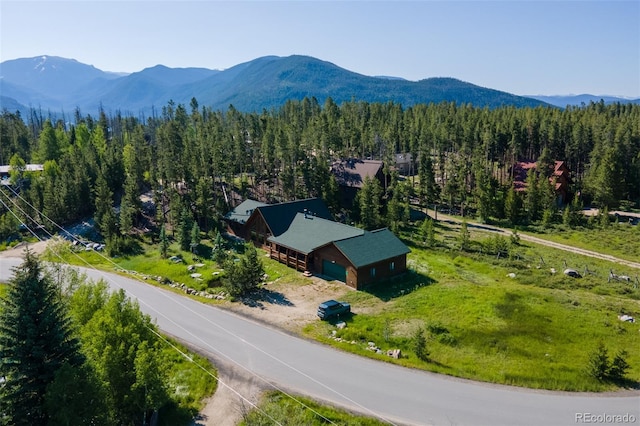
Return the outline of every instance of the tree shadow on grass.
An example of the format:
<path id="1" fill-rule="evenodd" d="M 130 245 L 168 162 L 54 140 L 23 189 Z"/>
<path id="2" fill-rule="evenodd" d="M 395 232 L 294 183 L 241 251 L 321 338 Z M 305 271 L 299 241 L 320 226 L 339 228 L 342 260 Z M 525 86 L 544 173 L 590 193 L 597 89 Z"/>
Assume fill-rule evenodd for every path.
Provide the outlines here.
<path id="1" fill-rule="evenodd" d="M 265 304 L 294 307 L 295 305 L 282 293 L 263 288 L 261 288 L 252 292 L 248 295 L 241 298 L 240 300 L 244 305 L 261 309 L 265 309 Z"/>
<path id="2" fill-rule="evenodd" d="M 406 273 L 398 277 L 392 278 L 366 287 L 362 290 L 377 297 L 381 300 L 385 302 L 398 297 L 406 295 L 422 287 L 433 284 L 437 281 L 423 273 L 409 270 Z"/>
<path id="3" fill-rule="evenodd" d="M 610 380 L 610 382 L 621 388 L 631 390 L 640 390 L 640 381 L 633 380 L 628 378 L 624 378 L 620 379 L 616 379 Z"/>

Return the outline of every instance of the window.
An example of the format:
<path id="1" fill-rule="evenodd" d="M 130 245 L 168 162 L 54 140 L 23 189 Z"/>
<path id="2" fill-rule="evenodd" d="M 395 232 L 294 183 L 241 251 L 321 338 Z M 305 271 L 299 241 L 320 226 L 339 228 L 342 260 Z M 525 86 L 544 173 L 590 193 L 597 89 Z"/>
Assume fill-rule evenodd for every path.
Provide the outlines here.
<path id="1" fill-rule="evenodd" d="M 389 267 L 390 271 L 394 271 L 395 269 L 395 262 L 390 262 Z"/>
<path id="2" fill-rule="evenodd" d="M 370 276 L 373 278 L 375 278 L 376 274 L 376 270 L 375 268 L 371 268 L 370 272 Z"/>

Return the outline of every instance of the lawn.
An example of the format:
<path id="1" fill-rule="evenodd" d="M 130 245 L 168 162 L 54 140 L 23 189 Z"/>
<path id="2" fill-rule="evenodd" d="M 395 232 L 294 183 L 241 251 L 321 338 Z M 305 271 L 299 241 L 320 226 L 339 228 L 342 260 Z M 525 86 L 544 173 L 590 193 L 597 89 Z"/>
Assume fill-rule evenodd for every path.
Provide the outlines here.
<path id="1" fill-rule="evenodd" d="M 531 234 L 537 237 L 563 244 L 569 245 L 606 254 L 634 262 L 640 262 L 640 225 L 618 224 L 612 224 L 608 229 L 587 229 L 583 228 L 567 230 L 562 230 L 555 228 L 547 232 Z"/>
<path id="2" fill-rule="evenodd" d="M 343 410 L 337 409 L 326 405 L 322 405 L 312 400 L 297 395 L 292 397 L 277 391 L 264 393 L 258 405 L 259 409 L 255 409 L 246 414 L 238 426 L 270 426 L 274 424 L 297 426 L 301 425 L 310 426 L 319 426 L 330 424 L 360 426 L 380 426 L 389 424 L 373 418 L 355 415 Z"/>
<path id="3" fill-rule="evenodd" d="M 219 281 L 223 274 L 222 269 L 212 260 L 186 252 L 180 250 L 177 242 L 171 245 L 167 258 L 163 258 L 157 246 L 145 243 L 141 244 L 141 254 L 111 258 L 103 252 L 75 250 L 65 241 L 51 243 L 45 256 L 47 260 L 59 262 L 63 261 L 70 264 L 82 266 L 90 265 L 94 267 L 126 274 L 134 271 L 138 277 L 146 278 L 147 282 L 156 283 L 161 282 L 166 283 L 171 282 L 182 283 L 191 288 L 201 291 L 221 292 Z M 202 245 L 203 250 L 207 249 L 207 245 Z M 193 278 L 192 274 L 201 274 Z"/>
<path id="4" fill-rule="evenodd" d="M 204 398 L 211 395 L 215 392 L 217 384 L 217 372 L 208 360 L 197 354 L 191 352 L 176 342 L 167 340 L 163 349 L 163 355 L 167 360 L 170 367 L 168 372 L 169 380 L 168 387 L 171 397 L 171 402 L 161 410 L 159 423 L 163 425 L 192 424 L 193 419 L 203 407 Z"/>
<path id="5" fill-rule="evenodd" d="M 609 269 L 614 267 L 617 273 L 634 276 L 638 271 L 611 263 L 529 243 L 509 243 L 508 254 L 497 256 L 489 251 L 488 240 L 496 236 L 472 229 L 469 252 L 456 249 L 459 231 L 458 225 L 437 223 L 435 248 L 425 248 L 417 241 L 415 229 L 407 228 L 401 234 L 412 250 L 408 258 L 410 272 L 402 278 L 359 292 L 345 291 L 344 299 L 352 304 L 354 314 L 347 322 L 347 328 L 338 331 L 332 324 L 317 321 L 299 330 L 303 335 L 354 353 L 408 366 L 469 379 L 543 389 L 583 391 L 601 391 L 636 385 L 640 379 L 640 354 L 630 349 L 640 347 L 640 331 L 637 324 L 620 321 L 617 316 L 625 314 L 640 318 L 640 290 L 629 283 L 607 281 Z M 180 255 L 188 262 L 175 264 L 165 259 L 150 245 L 143 255 L 114 259 L 120 268 L 134 270 L 151 276 L 162 275 L 177 281 L 192 279 L 185 273 L 187 265 L 197 262 L 187 252 Z M 586 373 L 589 357 L 600 342 L 604 343 L 611 357 L 622 350 L 628 350 L 627 361 L 630 365 L 627 382 L 598 382 Z M 287 286 L 307 285 L 308 281 L 292 269 L 267 259 L 264 263 L 270 281 L 276 281 L 285 294 Z M 419 360 L 415 355 L 414 334 L 420 327 L 426 332 L 428 360 Z M 401 349 L 403 356 L 397 361 L 369 350 L 369 341 L 385 352 L 391 349 Z M 574 268 L 585 277 L 577 279 L 561 274 L 565 267 Z M 210 274 L 218 270 L 214 261 L 200 260 L 205 265 L 200 269 Z M 91 252 L 81 252 L 89 260 L 109 264 Z"/>
<path id="6" fill-rule="evenodd" d="M 404 356 L 396 362 L 408 366 L 476 380 L 535 388 L 582 391 L 598 391 L 614 389 L 620 385 L 632 386 L 640 380 L 640 354 L 632 349 L 640 346 L 639 325 L 618 320 L 623 313 L 640 319 L 640 291 L 627 283 L 607 282 L 609 263 L 530 244 L 522 244 L 514 248 L 514 258 L 498 258 L 486 254 L 462 252 L 448 248 L 426 249 L 414 245 L 408 259 L 411 272 L 404 279 L 385 283 L 366 291 L 346 293 L 345 299 L 351 303 L 355 314 L 347 322 L 347 328 L 339 330 L 329 323 L 317 322 L 304 328 L 306 335 L 348 351 L 389 361 L 386 350 L 401 349 Z M 621 350 L 628 350 L 629 381 L 624 383 L 598 382 L 586 373 L 589 356 L 600 341 L 604 343 L 611 357 Z M 413 335 L 421 327 L 427 339 L 428 361 L 421 361 L 415 355 Z M 582 279 L 569 278 L 561 273 L 565 262 L 581 271 L 586 266 L 589 273 Z M 440 229 L 440 243 L 454 238 L 452 229 Z M 479 247 L 484 234 L 475 234 L 471 247 Z M 376 354 L 367 348 L 372 341 L 384 354 Z M 551 273 L 552 266 L 559 272 Z M 633 272 L 619 267 L 625 273 Z M 545 264 L 539 259 L 544 255 Z"/>

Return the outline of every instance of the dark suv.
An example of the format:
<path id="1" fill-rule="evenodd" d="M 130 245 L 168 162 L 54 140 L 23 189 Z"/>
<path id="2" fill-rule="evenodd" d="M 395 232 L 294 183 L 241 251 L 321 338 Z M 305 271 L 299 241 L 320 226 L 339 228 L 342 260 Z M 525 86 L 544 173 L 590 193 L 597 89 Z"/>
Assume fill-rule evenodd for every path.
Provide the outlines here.
<path id="1" fill-rule="evenodd" d="M 325 320 L 335 316 L 346 315 L 350 314 L 350 304 L 345 302 L 340 302 L 333 300 L 329 300 L 322 303 L 318 306 L 317 315 L 321 320 Z"/>

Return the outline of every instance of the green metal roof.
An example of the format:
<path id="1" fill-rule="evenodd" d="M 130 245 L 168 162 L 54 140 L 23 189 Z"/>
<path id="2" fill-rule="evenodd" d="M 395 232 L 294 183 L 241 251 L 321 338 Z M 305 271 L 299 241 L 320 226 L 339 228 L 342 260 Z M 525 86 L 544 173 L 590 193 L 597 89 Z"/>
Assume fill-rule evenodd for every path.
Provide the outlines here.
<path id="1" fill-rule="evenodd" d="M 384 228 L 376 231 L 366 232 L 360 236 L 334 241 L 335 246 L 347 257 L 356 268 L 372 264 L 387 259 L 409 253 L 410 251 L 406 245 L 388 229 Z"/>
<path id="2" fill-rule="evenodd" d="M 366 232 L 364 230 L 346 225 L 341 223 L 302 213 L 298 213 L 293 220 L 287 231 L 278 236 L 271 237 L 267 240 L 289 248 L 304 254 L 309 254 L 315 249 L 337 240 L 361 236 Z"/>
<path id="3" fill-rule="evenodd" d="M 267 204 L 258 201 L 247 199 L 225 215 L 225 219 L 243 224 L 246 223 L 249 218 L 255 209 L 259 207 L 266 206 Z"/>
<path id="4" fill-rule="evenodd" d="M 257 208 L 262 215 L 271 232 L 274 236 L 278 236 L 284 233 L 290 226 L 297 214 L 307 212 L 309 216 L 313 216 L 329 220 L 331 220 L 332 216 L 323 200 L 318 198 L 310 198 L 306 199 L 274 204 L 260 206 Z"/>

